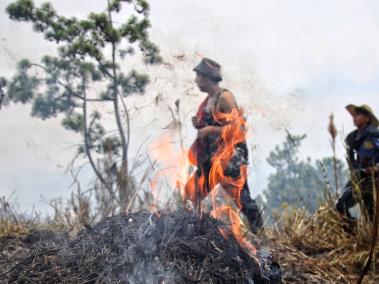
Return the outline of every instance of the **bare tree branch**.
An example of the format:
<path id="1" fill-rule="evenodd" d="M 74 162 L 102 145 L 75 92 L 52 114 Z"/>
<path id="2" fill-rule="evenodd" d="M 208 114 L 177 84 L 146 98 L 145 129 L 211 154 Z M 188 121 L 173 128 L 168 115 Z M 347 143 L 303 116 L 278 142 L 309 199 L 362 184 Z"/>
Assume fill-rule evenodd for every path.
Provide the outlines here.
<path id="1" fill-rule="evenodd" d="M 86 95 L 84 77 L 83 79 L 82 86 L 82 90 L 84 99 L 83 104 L 83 133 L 84 137 L 85 147 L 86 154 L 89 160 L 90 164 L 96 175 L 99 179 L 110 192 L 112 190 L 111 189 L 106 181 L 96 166 L 91 153 L 90 148 L 90 144 L 88 131 L 87 126 L 87 106 Z"/>

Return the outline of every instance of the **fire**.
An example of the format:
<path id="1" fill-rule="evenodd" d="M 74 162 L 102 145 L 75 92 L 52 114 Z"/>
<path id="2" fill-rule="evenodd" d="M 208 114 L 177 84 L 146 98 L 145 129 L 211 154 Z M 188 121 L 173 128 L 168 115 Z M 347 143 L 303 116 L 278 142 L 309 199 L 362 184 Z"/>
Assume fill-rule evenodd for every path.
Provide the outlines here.
<path id="1" fill-rule="evenodd" d="M 242 111 L 235 108 L 231 113 L 226 113 L 216 112 L 213 114 L 216 121 L 225 126 L 222 129 L 218 143 L 218 149 L 212 160 L 212 166 L 209 177 L 210 188 L 213 189 L 219 184 L 226 190 L 227 190 L 229 195 L 236 201 L 236 204 L 240 210 L 242 206 L 240 200 L 240 195 L 247 178 L 247 169 L 246 165 L 240 165 L 240 175 L 236 179 L 225 175 L 224 172 L 235 153 L 236 145 L 245 141 L 247 128 L 245 119 L 244 119 Z M 226 218 L 229 223 L 229 228 L 236 239 L 254 255 L 255 255 L 256 251 L 255 247 L 245 238 L 243 230 L 244 225 L 238 212 L 228 205 L 221 206 L 217 206 L 215 199 L 216 194 L 212 194 L 213 206 L 212 216 L 215 218 L 220 220 Z M 227 237 L 225 230 L 220 229 L 224 237 Z"/>
<path id="2" fill-rule="evenodd" d="M 234 154 L 236 145 L 246 140 L 246 123 L 240 111 L 234 108 L 232 112 L 229 114 L 219 112 L 214 114 L 214 118 L 223 126 L 218 143 L 218 149 L 212 160 L 212 167 L 209 176 L 209 185 L 212 190 L 217 184 L 221 184 L 226 189 L 227 189 L 236 202 L 238 207 L 241 208 L 240 198 L 240 194 L 247 177 L 247 168 L 243 164 L 240 168 L 240 176 L 236 178 L 229 177 L 224 175 L 224 171 L 227 167 Z"/>
<path id="3" fill-rule="evenodd" d="M 179 193 L 181 197 L 185 196 L 184 189 L 185 185 L 189 179 L 189 175 L 188 171 L 190 164 L 186 149 L 182 145 L 178 146 L 177 139 L 177 132 L 174 130 L 169 130 L 150 145 L 149 150 L 150 155 L 159 166 L 159 171 L 155 173 L 153 177 L 150 181 L 151 188 L 154 199 L 156 205 L 160 202 L 162 198 L 165 199 L 169 198 L 170 192 L 160 192 L 160 187 L 163 181 L 172 190 Z M 161 196 L 165 194 L 167 196 Z"/>
<path id="4" fill-rule="evenodd" d="M 254 256 L 256 254 L 256 250 L 254 246 L 248 241 L 244 235 L 243 229 L 244 225 L 238 213 L 229 205 L 226 205 L 221 207 L 214 211 L 212 216 L 216 219 L 221 220 L 226 219 L 226 223 L 229 224 L 229 229 L 233 235 L 237 240 L 242 245 Z M 226 240 L 228 237 L 228 233 L 225 229 L 219 228 L 220 232 Z"/>
<path id="5" fill-rule="evenodd" d="M 213 112 L 214 120 L 223 126 L 219 137 L 217 141 L 217 150 L 212 158 L 212 166 L 208 177 L 201 175 L 199 176 L 195 173 L 189 176 L 188 169 L 190 165 L 197 166 L 197 161 L 196 156 L 191 149 L 187 152 L 182 146 L 179 150 L 174 144 L 175 136 L 174 132 L 164 135 L 153 144 L 153 157 L 160 163 L 167 165 L 166 169 L 160 171 L 155 177 L 152 183 L 152 188 L 155 199 L 158 200 L 158 190 L 157 181 L 163 177 L 168 178 L 171 188 L 178 190 L 183 201 L 190 200 L 199 209 L 198 201 L 203 199 L 209 193 L 212 200 L 212 208 L 211 215 L 215 218 L 224 222 L 229 225 L 229 230 L 219 229 L 221 233 L 226 239 L 228 236 L 228 231 L 232 233 L 235 238 L 255 256 L 256 251 L 254 247 L 246 238 L 244 232 L 244 223 L 240 217 L 239 212 L 242 207 L 240 200 L 240 195 L 247 177 L 247 169 L 246 165 L 239 165 L 239 171 L 240 175 L 233 178 L 224 174 L 231 160 L 235 154 L 237 144 L 246 141 L 247 126 L 242 111 L 235 108 L 229 113 Z M 220 185 L 235 201 L 238 208 L 234 210 L 232 206 L 223 204 L 219 205 L 216 201 L 217 192 Z M 209 192 L 207 190 L 206 182 L 208 182 Z"/>

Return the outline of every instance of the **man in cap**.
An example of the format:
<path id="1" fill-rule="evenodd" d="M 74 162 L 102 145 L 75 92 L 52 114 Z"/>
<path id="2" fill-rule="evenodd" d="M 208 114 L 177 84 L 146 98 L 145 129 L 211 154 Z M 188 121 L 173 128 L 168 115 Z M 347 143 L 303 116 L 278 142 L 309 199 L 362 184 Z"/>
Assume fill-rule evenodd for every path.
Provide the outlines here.
<path id="1" fill-rule="evenodd" d="M 242 115 L 242 111 L 238 108 L 233 94 L 227 90 L 220 87 L 218 82 L 222 81 L 221 70 L 221 66 L 213 60 L 205 58 L 193 69 L 196 73 L 196 77 L 195 81 L 201 92 L 207 93 L 207 97 L 201 104 L 196 115 L 192 119 L 193 126 L 198 130 L 197 138 L 192 146 L 189 154 L 191 163 L 197 166 L 197 170 L 186 186 L 186 198 L 197 204 L 210 193 L 217 184 L 221 184 L 227 193 L 235 199 L 236 203 L 248 220 L 253 232 L 257 232 L 262 226 L 262 221 L 261 214 L 255 201 L 251 198 L 247 181 L 247 176 L 246 169 L 248 162 L 248 151 L 246 142 L 244 138 L 245 124 L 245 120 Z M 229 152 L 224 151 L 228 146 L 233 150 Z M 228 163 L 223 163 L 226 159 Z"/>
<path id="2" fill-rule="evenodd" d="M 377 184 L 379 172 L 379 132 L 378 127 L 379 123 L 371 108 L 367 105 L 357 106 L 349 104 L 346 108 L 353 118 L 353 122 L 357 129 L 350 133 L 346 139 L 348 164 L 352 173 L 352 180 L 346 185 L 345 190 L 339 199 L 336 206 L 337 211 L 344 217 L 346 222 L 345 229 L 350 232 L 355 223 L 351 215 L 349 209 L 356 205 L 360 197 L 363 201 L 364 207 L 367 212 L 369 218 L 373 221 L 374 208 L 373 199 L 373 183 Z"/>

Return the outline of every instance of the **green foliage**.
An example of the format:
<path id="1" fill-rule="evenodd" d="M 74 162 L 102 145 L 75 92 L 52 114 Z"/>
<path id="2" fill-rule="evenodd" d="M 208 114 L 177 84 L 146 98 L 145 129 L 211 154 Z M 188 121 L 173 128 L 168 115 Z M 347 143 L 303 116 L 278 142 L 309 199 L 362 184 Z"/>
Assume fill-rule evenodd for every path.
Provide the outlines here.
<path id="1" fill-rule="evenodd" d="M 122 71 L 118 62 L 123 60 L 127 56 L 133 54 L 137 42 L 146 63 L 157 63 L 161 60 L 157 47 L 149 41 L 148 32 L 150 25 L 148 18 L 149 6 L 147 1 L 129 0 L 113 0 L 109 2 L 108 12 L 92 13 L 85 19 L 80 20 L 74 17 L 64 17 L 58 14 L 50 3 L 45 3 L 37 7 L 31 0 L 18 0 L 8 5 L 6 10 L 10 18 L 17 21 L 32 22 L 35 31 L 43 34 L 48 41 L 58 42 L 58 57 L 44 56 L 39 64 L 32 63 L 27 60 L 19 61 L 17 72 L 6 87 L 5 93 L 10 102 L 32 103 L 32 115 L 44 119 L 55 117 L 60 113 L 65 114 L 62 123 L 65 128 L 80 133 L 79 127 L 83 124 L 77 113 L 82 105 L 84 99 L 88 98 L 86 92 L 89 86 L 97 81 L 108 82 L 102 90 L 98 89 L 98 96 L 90 98 L 105 102 L 116 99 L 114 92 L 119 87 L 123 96 L 128 96 L 135 93 L 143 93 L 149 77 L 132 69 L 126 76 Z M 117 28 L 112 21 L 112 14 L 121 11 L 123 2 L 134 6 L 135 14 Z M 112 46 L 116 51 L 114 60 L 106 58 L 104 53 L 105 49 Z M 101 133 L 98 128 L 97 132 Z"/>
<path id="2" fill-rule="evenodd" d="M 41 82 L 36 76 L 28 75 L 28 71 L 31 67 L 30 61 L 26 60 L 21 60 L 18 64 L 17 69 L 17 73 L 8 83 L 7 97 L 8 97 L 10 101 L 16 102 L 27 103 L 33 100 L 36 91 Z"/>
<path id="3" fill-rule="evenodd" d="M 5 78 L 1 77 L 0 78 L 0 88 L 5 87 L 7 83 L 7 80 Z"/>
<path id="4" fill-rule="evenodd" d="M 350 177 L 350 173 L 344 162 L 338 159 L 337 160 L 337 172 L 339 187 L 336 191 L 335 187 L 334 178 L 334 173 L 333 158 L 331 157 L 328 157 L 324 158 L 320 159 L 322 160 L 317 160 L 316 164 L 317 170 L 320 174 L 321 173 L 325 170 L 332 191 L 335 192 L 341 191 L 342 187 L 344 187 L 347 183 Z"/>
<path id="5" fill-rule="evenodd" d="M 22 0 L 15 3 L 13 3 L 9 5 L 6 9 L 7 13 L 9 14 L 11 19 L 20 20 L 24 20 L 29 21 L 27 20 L 32 20 L 32 12 L 35 8 L 34 6 L 34 2 L 31 0 Z"/>
<path id="6" fill-rule="evenodd" d="M 97 148 L 101 147 L 104 139 L 105 134 L 105 130 L 101 123 L 101 116 L 99 112 L 95 111 L 91 114 L 91 120 L 89 124 L 88 131 L 88 139 L 92 148 Z M 100 150 L 97 151 L 100 152 Z"/>
<path id="7" fill-rule="evenodd" d="M 306 135 L 297 136 L 288 134 L 285 141 L 281 146 L 276 146 L 267 159 L 268 163 L 275 169 L 274 173 L 270 175 L 267 187 L 263 192 L 265 199 L 266 214 L 271 215 L 274 210 L 280 211 L 287 206 L 298 208 L 304 208 L 310 212 L 314 212 L 317 210 L 319 203 L 324 197 L 324 190 L 326 186 L 326 182 L 321 164 L 322 163 L 330 184 L 330 177 L 333 177 L 333 165 L 332 158 L 325 158 L 319 161 L 314 164 L 309 157 L 303 158 L 300 152 L 301 143 L 306 137 Z M 338 161 L 338 166 L 340 181 L 347 182 L 347 172 L 341 161 Z"/>
<path id="8" fill-rule="evenodd" d="M 127 96 L 134 93 L 143 93 L 144 91 L 145 86 L 149 81 L 148 76 L 140 74 L 134 71 L 132 71 L 126 76 L 125 77 L 122 73 L 118 79 L 118 81 L 120 85 L 122 90 L 122 95 Z"/>
<path id="9" fill-rule="evenodd" d="M 42 79 L 35 76 L 29 75 L 31 67 L 39 67 L 45 70 L 47 77 L 42 83 L 56 85 L 51 87 L 55 89 L 55 98 L 44 98 L 44 102 L 51 102 L 59 96 L 82 96 L 79 86 L 75 83 L 78 77 L 82 77 L 87 85 L 95 81 L 104 80 L 114 81 L 112 72 L 114 67 L 120 76 L 115 82 L 123 88 L 124 94 L 141 93 L 148 82 L 146 75 L 139 74 L 133 69 L 128 76 L 123 74 L 118 63 L 105 59 L 104 50 L 107 46 L 113 45 L 119 51 L 117 61 L 121 61 L 125 57 L 134 53 L 134 43 L 137 43 L 146 63 L 159 63 L 161 59 L 157 47 L 149 41 L 148 32 L 150 25 L 148 18 L 149 4 L 145 1 L 126 1 L 112 0 L 109 5 L 109 13 L 92 13 L 85 19 L 79 20 L 74 17 L 69 18 L 58 15 L 50 3 L 45 3 L 36 8 L 33 1 L 21 0 L 11 3 L 7 8 L 7 12 L 12 20 L 32 22 L 35 30 L 43 34 L 47 40 L 59 43 L 59 57 L 44 56 L 41 65 L 33 64 L 27 61 L 20 62 L 18 72 L 9 85 L 13 94 L 12 101 L 25 103 L 33 100 L 36 93 L 33 93 Z M 136 14 L 131 16 L 125 23 L 117 27 L 112 23 L 111 13 L 120 11 L 123 2 L 134 5 Z M 46 115 L 36 112 L 43 118 L 51 117 L 53 112 L 65 111 L 65 109 L 57 107 L 45 108 L 38 107 L 37 109 L 46 109 Z M 38 94 L 38 103 L 41 104 L 41 98 Z M 66 89 L 64 94 L 62 88 Z"/>
<path id="10" fill-rule="evenodd" d="M 107 137 L 106 139 L 102 140 L 102 144 L 99 148 L 98 146 L 98 151 L 102 151 L 102 153 L 105 153 L 113 155 L 117 155 L 119 154 L 118 152 L 120 148 L 121 142 L 119 138 L 120 137 L 114 136 L 112 137 Z"/>
<path id="11" fill-rule="evenodd" d="M 83 128 L 83 115 L 80 113 L 73 113 L 67 116 L 62 120 L 62 124 L 65 129 L 71 130 L 77 132 L 82 132 Z"/>
<path id="12" fill-rule="evenodd" d="M 144 0 L 117 0 L 103 1 L 107 5 L 105 11 L 98 13 L 92 12 L 84 19 L 59 15 L 50 3 L 44 3 L 37 7 L 32 0 L 16 0 L 6 8 L 9 17 L 15 21 L 28 22 L 32 24 L 35 31 L 42 34 L 46 40 L 57 44 L 58 56 L 44 55 L 39 63 L 33 63 L 28 60 L 23 60 L 19 62 L 16 74 L 8 82 L 4 80 L 0 82 L 1 100 L 17 103 L 32 103 L 32 116 L 44 119 L 63 115 L 62 124 L 66 129 L 83 135 L 83 144 L 79 148 L 79 152 L 87 155 L 96 175 L 104 183 L 105 179 L 100 176 L 100 172 L 96 169 L 95 160 L 91 158 L 90 150 L 105 155 L 108 150 L 103 148 L 112 141 L 112 154 L 121 155 L 122 169 L 126 169 L 127 161 L 128 139 L 127 134 L 131 131 L 125 131 L 120 112 L 119 100 L 130 95 L 143 93 L 149 81 L 147 75 L 139 73 L 133 69 L 126 71 L 120 66 L 128 66 L 122 62 L 138 50 L 142 56 L 144 63 L 153 64 L 161 62 L 158 47 L 150 41 L 148 31 L 150 27 L 148 2 Z M 108 137 L 101 121 L 101 115 L 88 105 L 92 102 L 107 103 L 112 102 L 116 125 L 118 132 L 118 137 Z M 130 16 L 124 23 L 113 23 L 113 16 L 121 11 L 123 4 L 128 4 Z M 124 172 L 119 176 L 124 176 L 128 173 Z"/>
<path id="13" fill-rule="evenodd" d="M 0 78 L 0 111 L 2 107 L 2 106 L 7 104 L 8 102 L 9 101 L 5 100 L 5 94 L 3 90 L 3 88 L 5 88 L 7 84 L 7 80 L 5 78 L 1 77 Z"/>

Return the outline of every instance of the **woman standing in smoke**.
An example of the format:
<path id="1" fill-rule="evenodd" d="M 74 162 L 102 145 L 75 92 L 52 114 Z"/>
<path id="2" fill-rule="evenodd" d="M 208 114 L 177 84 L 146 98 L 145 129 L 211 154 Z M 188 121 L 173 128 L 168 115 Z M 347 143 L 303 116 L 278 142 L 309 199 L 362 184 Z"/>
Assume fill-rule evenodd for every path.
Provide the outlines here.
<path id="1" fill-rule="evenodd" d="M 221 66 L 216 62 L 210 59 L 205 58 L 193 69 L 196 73 L 196 77 L 195 81 L 201 92 L 207 93 L 207 96 L 198 109 L 197 115 L 192 118 L 193 125 L 198 131 L 198 136 L 192 146 L 189 154 L 191 163 L 197 166 L 197 170 L 186 185 L 186 198 L 195 203 L 199 203 L 203 199 L 214 189 L 216 185 L 221 184 L 224 189 L 235 201 L 238 206 L 249 221 L 252 231 L 255 232 L 262 228 L 262 220 L 261 213 L 255 201 L 251 198 L 247 181 L 248 151 L 246 141 L 246 123 L 241 111 L 237 106 L 234 96 L 230 91 L 221 88 L 218 83 L 222 81 L 221 72 Z"/>

